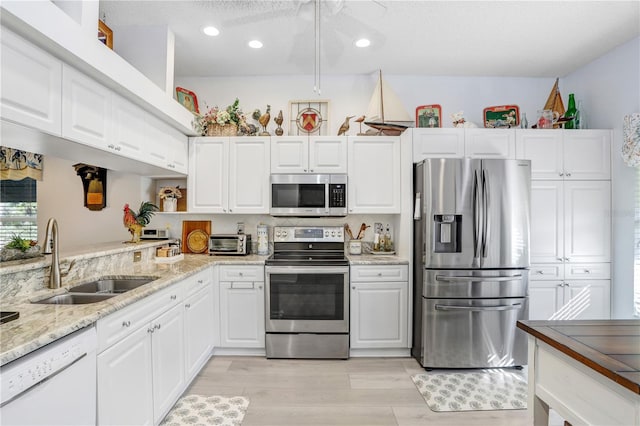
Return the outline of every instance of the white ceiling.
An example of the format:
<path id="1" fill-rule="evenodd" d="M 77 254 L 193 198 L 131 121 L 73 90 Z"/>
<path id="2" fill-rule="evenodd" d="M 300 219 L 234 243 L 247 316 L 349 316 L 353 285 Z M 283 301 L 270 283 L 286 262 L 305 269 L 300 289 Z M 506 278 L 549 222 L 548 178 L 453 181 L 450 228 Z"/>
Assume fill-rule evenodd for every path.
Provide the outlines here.
<path id="1" fill-rule="evenodd" d="M 362 74 L 381 69 L 388 74 L 500 76 L 533 77 L 561 77 L 579 68 L 608 51 L 640 34 L 640 1 L 446 1 L 320 0 L 321 74 Z M 188 1 L 130 1 L 100 0 L 100 14 L 112 28 L 116 39 L 118 26 L 168 25 L 175 34 L 175 76 L 285 75 L 314 73 L 314 0 Z M 222 31 L 218 37 L 206 37 L 201 30 L 205 25 L 214 25 Z M 356 48 L 353 43 L 360 37 L 370 38 L 373 44 L 367 49 Z M 265 43 L 261 50 L 249 49 L 247 42 L 255 37 Z"/>

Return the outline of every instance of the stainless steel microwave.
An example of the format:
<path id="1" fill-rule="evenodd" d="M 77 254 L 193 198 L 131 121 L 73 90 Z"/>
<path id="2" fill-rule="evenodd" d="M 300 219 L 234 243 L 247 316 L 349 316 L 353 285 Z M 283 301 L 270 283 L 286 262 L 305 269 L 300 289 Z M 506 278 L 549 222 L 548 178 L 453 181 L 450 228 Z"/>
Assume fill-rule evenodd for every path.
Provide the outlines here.
<path id="1" fill-rule="evenodd" d="M 275 216 L 317 217 L 330 216 L 347 216 L 347 174 L 272 174 L 270 179 L 271 193 L 270 215 Z"/>

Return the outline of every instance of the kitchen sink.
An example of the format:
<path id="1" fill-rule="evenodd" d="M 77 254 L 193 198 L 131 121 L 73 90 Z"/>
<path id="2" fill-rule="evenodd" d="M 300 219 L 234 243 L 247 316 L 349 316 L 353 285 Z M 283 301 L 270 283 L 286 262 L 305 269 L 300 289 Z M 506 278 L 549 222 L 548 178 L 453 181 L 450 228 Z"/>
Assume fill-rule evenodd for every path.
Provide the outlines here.
<path id="1" fill-rule="evenodd" d="M 103 301 L 112 297 L 116 296 L 116 294 L 74 294 L 68 293 L 54 296 L 48 298 L 33 302 L 31 303 L 40 304 L 55 304 L 66 305 L 89 304 Z"/>
<path id="2" fill-rule="evenodd" d="M 68 288 L 70 293 L 97 294 L 120 294 L 134 289 L 155 280 L 157 277 L 137 277 L 133 278 L 105 278 L 89 282 Z"/>

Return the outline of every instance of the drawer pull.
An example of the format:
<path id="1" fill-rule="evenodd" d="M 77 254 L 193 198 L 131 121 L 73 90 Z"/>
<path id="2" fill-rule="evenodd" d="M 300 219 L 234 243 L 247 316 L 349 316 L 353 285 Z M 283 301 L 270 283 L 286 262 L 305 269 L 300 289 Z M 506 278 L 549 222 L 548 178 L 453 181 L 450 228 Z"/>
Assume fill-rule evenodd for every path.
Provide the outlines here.
<path id="1" fill-rule="evenodd" d="M 380 272 L 376 275 L 381 276 L 382 276 L 382 272 Z"/>
<path id="2" fill-rule="evenodd" d="M 536 273 L 537 274 L 542 275 L 545 273 L 541 270 L 537 270 Z"/>
<path id="3" fill-rule="evenodd" d="M 130 327 L 131 323 L 130 321 L 123 321 L 122 323 L 122 327 Z"/>
<path id="4" fill-rule="evenodd" d="M 243 272 L 239 272 L 238 274 L 239 276 L 243 276 Z"/>
<path id="5" fill-rule="evenodd" d="M 585 274 L 590 274 L 591 273 L 590 270 L 586 269 L 584 271 Z"/>

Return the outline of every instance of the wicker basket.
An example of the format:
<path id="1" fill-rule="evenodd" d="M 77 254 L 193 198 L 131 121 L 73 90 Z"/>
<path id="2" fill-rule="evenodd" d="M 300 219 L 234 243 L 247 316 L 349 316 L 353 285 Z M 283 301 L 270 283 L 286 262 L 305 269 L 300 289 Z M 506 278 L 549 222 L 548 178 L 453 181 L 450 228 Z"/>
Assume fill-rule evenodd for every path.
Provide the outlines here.
<path id="1" fill-rule="evenodd" d="M 207 126 L 207 131 L 206 136 L 236 136 L 238 131 L 238 126 L 234 123 L 229 123 L 222 125 L 215 123 L 215 124 Z"/>

